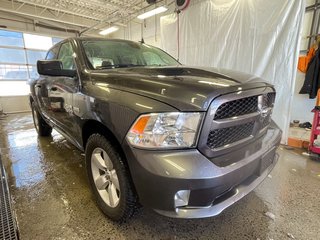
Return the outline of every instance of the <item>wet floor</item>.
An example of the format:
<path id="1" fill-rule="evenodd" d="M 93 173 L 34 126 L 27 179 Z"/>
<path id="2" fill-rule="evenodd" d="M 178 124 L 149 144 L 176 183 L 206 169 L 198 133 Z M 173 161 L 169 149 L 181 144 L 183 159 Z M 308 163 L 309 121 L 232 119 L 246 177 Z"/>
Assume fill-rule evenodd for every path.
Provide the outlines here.
<path id="1" fill-rule="evenodd" d="M 280 157 L 279 162 L 269 177 L 253 192 L 226 210 L 219 217 L 192 220 L 174 219 L 163 217 L 150 210 L 143 208 L 127 223 L 120 225 L 112 222 L 103 216 L 94 203 L 87 182 L 84 165 L 84 156 L 60 135 L 54 131 L 52 137 L 38 138 L 32 122 L 31 114 L 15 114 L 0 120 L 0 145 L 2 156 L 9 178 L 9 182 L 19 225 L 21 239 L 167 239 L 285 239 L 320 239 L 320 162 L 313 161 L 293 150 L 279 149 Z"/>

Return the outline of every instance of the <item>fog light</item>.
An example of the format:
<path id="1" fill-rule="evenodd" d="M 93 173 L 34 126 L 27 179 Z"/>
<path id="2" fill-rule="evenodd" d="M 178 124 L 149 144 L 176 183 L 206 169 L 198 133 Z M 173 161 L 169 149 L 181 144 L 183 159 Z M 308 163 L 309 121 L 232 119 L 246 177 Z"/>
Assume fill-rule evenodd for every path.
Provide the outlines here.
<path id="1" fill-rule="evenodd" d="M 174 197 L 175 205 L 175 207 L 178 207 L 187 206 L 189 201 L 190 194 L 190 190 L 181 190 L 177 192 Z"/>

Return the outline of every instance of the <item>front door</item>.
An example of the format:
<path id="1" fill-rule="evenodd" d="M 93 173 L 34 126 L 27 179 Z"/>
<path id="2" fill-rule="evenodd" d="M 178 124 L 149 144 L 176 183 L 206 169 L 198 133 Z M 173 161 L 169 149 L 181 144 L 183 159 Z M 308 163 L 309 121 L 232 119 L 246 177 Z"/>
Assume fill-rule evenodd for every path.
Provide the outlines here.
<path id="1" fill-rule="evenodd" d="M 35 89 L 36 100 L 38 105 L 41 110 L 41 112 L 47 119 L 49 114 L 50 106 L 48 92 L 48 85 L 53 79 L 53 77 L 51 76 L 44 75 L 40 75 L 34 87 Z M 57 45 L 50 49 L 46 57 L 46 60 L 51 60 L 56 59 L 57 56 L 59 51 L 60 45 Z"/>
<path id="2" fill-rule="evenodd" d="M 68 135 L 71 137 L 76 130 L 76 125 L 74 122 L 73 95 L 78 92 L 79 88 L 79 80 L 78 78 L 58 76 L 56 77 L 51 77 L 47 85 L 49 103 L 48 110 L 48 114 L 50 118 L 54 121 L 55 125 Z M 69 41 L 61 44 L 57 59 L 61 61 L 63 69 L 70 70 L 75 70 L 76 66 L 74 58 L 74 52 L 71 44 Z"/>

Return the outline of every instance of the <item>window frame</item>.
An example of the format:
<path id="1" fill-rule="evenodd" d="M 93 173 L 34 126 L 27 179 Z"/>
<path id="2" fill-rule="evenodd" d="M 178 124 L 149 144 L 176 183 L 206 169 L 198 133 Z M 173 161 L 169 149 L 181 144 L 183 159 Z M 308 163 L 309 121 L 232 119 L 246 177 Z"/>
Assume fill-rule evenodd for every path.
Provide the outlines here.
<path id="1" fill-rule="evenodd" d="M 45 60 L 57 60 L 57 57 L 60 51 L 61 44 L 65 41 L 62 41 L 54 45 L 48 50 L 46 55 Z M 48 59 L 49 52 L 53 50 L 55 48 L 57 48 L 57 53 L 54 58 L 50 59 Z"/>

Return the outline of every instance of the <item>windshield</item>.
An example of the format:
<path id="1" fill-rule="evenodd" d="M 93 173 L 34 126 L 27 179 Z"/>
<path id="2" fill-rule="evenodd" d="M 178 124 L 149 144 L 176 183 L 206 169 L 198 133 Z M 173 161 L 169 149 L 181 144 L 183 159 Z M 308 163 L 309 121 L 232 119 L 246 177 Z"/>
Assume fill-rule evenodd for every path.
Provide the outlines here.
<path id="1" fill-rule="evenodd" d="M 82 43 L 85 53 L 90 64 L 93 69 L 105 69 L 125 67 L 148 66 L 175 66 L 180 65 L 175 59 L 163 51 L 159 49 L 145 44 L 133 42 L 106 40 L 83 40 Z"/>

